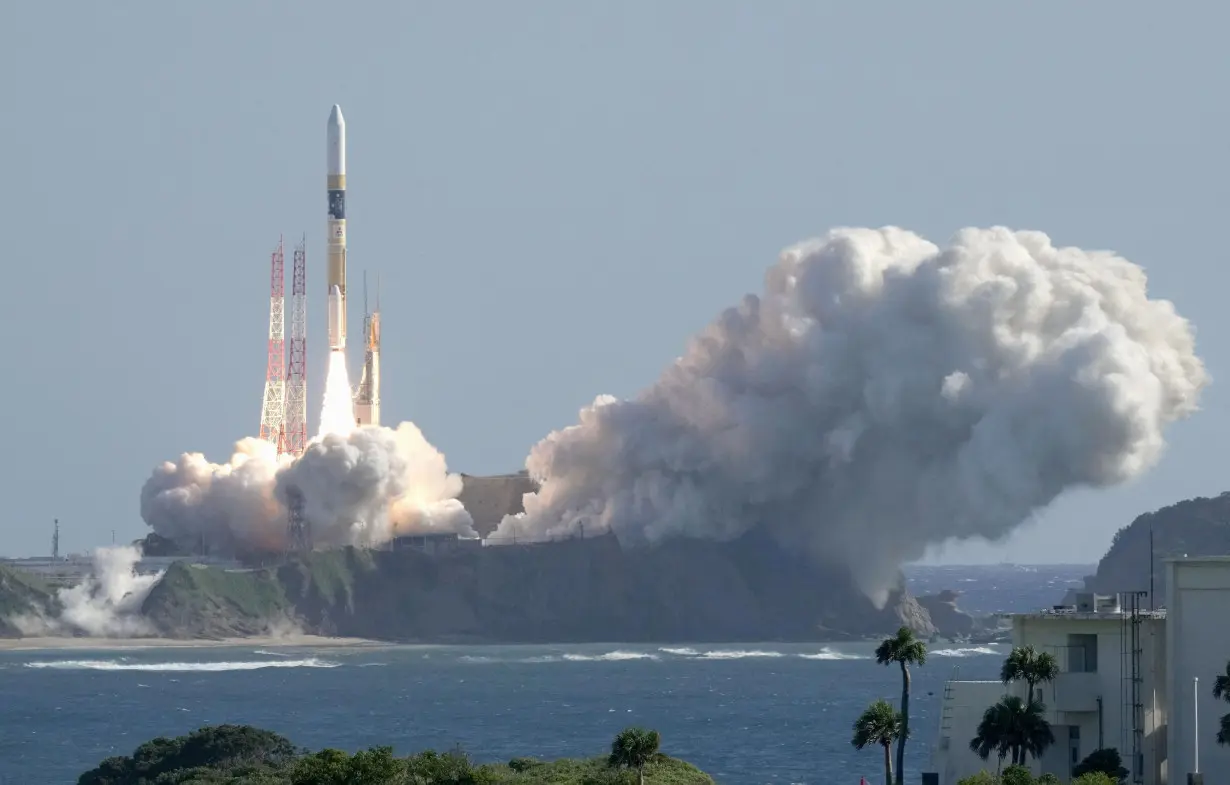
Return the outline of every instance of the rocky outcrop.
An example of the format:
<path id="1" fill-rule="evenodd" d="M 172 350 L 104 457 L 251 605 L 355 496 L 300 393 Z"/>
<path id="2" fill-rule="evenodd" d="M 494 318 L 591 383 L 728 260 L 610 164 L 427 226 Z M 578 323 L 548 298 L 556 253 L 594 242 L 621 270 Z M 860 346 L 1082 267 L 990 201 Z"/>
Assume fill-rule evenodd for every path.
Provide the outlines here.
<path id="1" fill-rule="evenodd" d="M 943 590 L 937 594 L 920 596 L 916 600 L 928 613 L 932 622 L 943 638 L 967 638 L 979 632 L 982 626 L 976 618 L 960 610 L 957 605 L 959 593 L 953 590 Z"/>
<path id="2" fill-rule="evenodd" d="M 821 570 L 763 540 L 719 543 L 679 540 L 651 548 L 623 549 L 612 536 L 531 545 L 509 546 L 459 546 L 436 552 L 343 550 L 310 554 L 274 569 L 233 572 L 177 564 L 151 592 L 142 610 L 163 634 L 174 637 L 213 637 L 253 632 L 292 619 L 305 632 L 411 642 L 650 642 L 827 641 L 887 634 L 904 623 L 925 638 L 938 632 L 926 609 L 904 591 L 896 592 L 883 609 L 876 609 L 841 570 Z"/>

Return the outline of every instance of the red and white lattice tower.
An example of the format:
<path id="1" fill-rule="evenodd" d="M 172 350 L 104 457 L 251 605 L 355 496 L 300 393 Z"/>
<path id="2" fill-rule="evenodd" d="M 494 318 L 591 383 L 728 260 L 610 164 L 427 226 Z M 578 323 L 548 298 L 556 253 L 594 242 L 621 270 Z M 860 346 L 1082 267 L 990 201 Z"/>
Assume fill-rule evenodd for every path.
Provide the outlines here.
<path id="1" fill-rule="evenodd" d="M 296 457 L 301 456 L 307 445 L 307 391 L 306 356 L 306 239 L 295 248 L 293 256 L 291 311 L 291 324 L 285 397 L 284 452 Z"/>
<path id="2" fill-rule="evenodd" d="M 278 446 L 278 452 L 282 453 L 285 405 L 284 302 L 284 260 L 282 238 L 271 258 L 271 289 L 267 373 L 261 419 L 260 438 Z"/>

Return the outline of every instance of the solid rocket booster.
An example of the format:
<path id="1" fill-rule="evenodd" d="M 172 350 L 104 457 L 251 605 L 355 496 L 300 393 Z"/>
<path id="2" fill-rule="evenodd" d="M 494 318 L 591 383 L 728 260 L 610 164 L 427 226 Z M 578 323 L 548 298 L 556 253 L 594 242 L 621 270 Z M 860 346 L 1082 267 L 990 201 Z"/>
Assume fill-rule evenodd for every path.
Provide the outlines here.
<path id="1" fill-rule="evenodd" d="M 346 329 L 346 224 L 345 216 L 346 164 L 345 122 L 339 105 L 334 105 L 328 120 L 327 133 L 328 258 L 327 263 L 329 345 L 333 352 L 345 349 Z"/>
<path id="2" fill-rule="evenodd" d="M 329 290 L 328 301 L 328 339 L 331 350 L 339 350 L 344 348 L 345 341 L 344 300 L 340 288 L 336 285 L 332 285 Z"/>

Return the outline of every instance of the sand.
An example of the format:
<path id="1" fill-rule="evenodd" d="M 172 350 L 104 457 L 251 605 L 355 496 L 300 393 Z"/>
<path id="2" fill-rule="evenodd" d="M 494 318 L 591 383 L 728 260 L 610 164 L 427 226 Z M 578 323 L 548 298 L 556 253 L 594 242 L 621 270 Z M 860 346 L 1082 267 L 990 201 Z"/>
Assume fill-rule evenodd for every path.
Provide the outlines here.
<path id="1" fill-rule="evenodd" d="M 248 647 L 272 648 L 281 647 L 306 647 L 315 648 L 338 647 L 376 647 L 389 645 L 367 639 L 330 637 L 307 635 L 284 635 L 280 636 L 261 636 L 218 639 L 121 638 L 55 637 L 33 637 L 10 639 L 0 639 L 0 651 L 39 650 L 120 650 L 166 648 L 203 648 Z"/>

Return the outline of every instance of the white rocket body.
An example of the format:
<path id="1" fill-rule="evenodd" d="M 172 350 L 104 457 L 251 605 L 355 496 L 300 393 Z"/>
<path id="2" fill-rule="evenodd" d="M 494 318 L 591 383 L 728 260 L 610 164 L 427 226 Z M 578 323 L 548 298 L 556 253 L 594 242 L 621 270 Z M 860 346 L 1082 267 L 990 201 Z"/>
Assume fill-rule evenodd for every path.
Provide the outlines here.
<path id="1" fill-rule="evenodd" d="M 327 132 L 327 181 L 328 215 L 327 264 L 329 311 L 329 344 L 332 351 L 344 350 L 346 337 L 346 221 L 345 217 L 346 169 L 346 155 L 345 122 L 339 106 L 334 104 L 328 121 Z"/>

